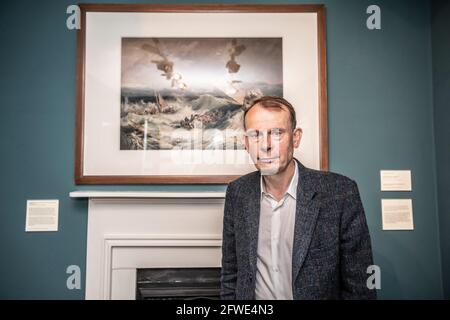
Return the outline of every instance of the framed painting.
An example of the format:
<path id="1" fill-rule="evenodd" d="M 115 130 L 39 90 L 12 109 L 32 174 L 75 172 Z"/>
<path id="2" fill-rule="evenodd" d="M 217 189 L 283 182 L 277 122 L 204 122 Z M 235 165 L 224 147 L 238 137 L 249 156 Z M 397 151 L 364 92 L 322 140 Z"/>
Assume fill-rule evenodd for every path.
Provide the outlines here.
<path id="1" fill-rule="evenodd" d="M 79 184 L 223 184 L 255 169 L 243 143 L 243 112 L 253 99 L 267 95 L 282 96 L 292 103 L 296 110 L 298 126 L 304 131 L 301 145 L 294 153 L 307 167 L 328 170 L 325 22 L 325 8 L 321 5 L 139 5 L 81 4 L 81 26 L 77 35 L 77 107 L 75 181 Z"/>

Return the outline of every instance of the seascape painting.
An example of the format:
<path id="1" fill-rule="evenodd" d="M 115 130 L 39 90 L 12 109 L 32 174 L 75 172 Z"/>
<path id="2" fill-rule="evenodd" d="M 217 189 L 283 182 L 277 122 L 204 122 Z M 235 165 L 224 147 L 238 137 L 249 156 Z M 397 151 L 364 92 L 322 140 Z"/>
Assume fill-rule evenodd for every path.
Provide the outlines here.
<path id="1" fill-rule="evenodd" d="M 252 100 L 264 95 L 283 96 L 282 38 L 122 38 L 121 57 L 120 147 L 123 150 L 222 149 L 245 149 L 241 139 L 243 131 L 242 117 L 245 109 Z"/>

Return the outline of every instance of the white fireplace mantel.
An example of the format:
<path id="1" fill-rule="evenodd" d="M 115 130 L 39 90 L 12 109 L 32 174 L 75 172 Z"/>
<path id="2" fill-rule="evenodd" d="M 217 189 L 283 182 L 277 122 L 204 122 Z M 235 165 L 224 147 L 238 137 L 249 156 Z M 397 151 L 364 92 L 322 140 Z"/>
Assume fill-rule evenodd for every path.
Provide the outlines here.
<path id="1" fill-rule="evenodd" d="M 164 192 L 142 191 L 102 191 L 85 190 L 81 191 L 73 191 L 69 194 L 71 198 L 87 198 L 91 199 L 98 198 L 212 198 L 223 199 L 225 196 L 225 192 Z"/>
<path id="2" fill-rule="evenodd" d="M 135 299 L 136 285 L 136 269 L 143 268 L 184 267 L 221 267 L 222 221 L 225 192 L 159 192 L 137 191 L 74 191 L 69 194 L 71 198 L 89 198 L 86 269 L 86 299 Z"/>

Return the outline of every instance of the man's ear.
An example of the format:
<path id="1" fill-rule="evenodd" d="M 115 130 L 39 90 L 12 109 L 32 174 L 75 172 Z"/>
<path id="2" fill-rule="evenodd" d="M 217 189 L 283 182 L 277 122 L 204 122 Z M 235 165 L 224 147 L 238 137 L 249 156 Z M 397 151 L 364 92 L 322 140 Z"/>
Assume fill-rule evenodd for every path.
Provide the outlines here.
<path id="1" fill-rule="evenodd" d="M 302 136 L 302 129 L 300 128 L 296 128 L 293 133 L 293 140 L 294 148 L 298 148 L 299 147 Z"/>

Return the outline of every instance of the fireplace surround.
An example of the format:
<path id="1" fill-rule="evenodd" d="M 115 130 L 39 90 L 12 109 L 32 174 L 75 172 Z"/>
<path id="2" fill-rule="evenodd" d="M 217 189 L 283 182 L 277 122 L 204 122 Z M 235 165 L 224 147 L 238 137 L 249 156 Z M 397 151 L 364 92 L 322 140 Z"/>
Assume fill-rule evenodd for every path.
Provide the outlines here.
<path id="1" fill-rule="evenodd" d="M 88 219 L 86 265 L 86 299 L 136 299 L 136 282 L 138 269 L 179 268 L 221 268 L 221 240 L 224 200 L 225 192 L 150 192 L 72 191 L 70 198 L 88 198 Z"/>

